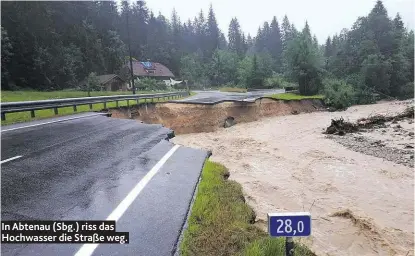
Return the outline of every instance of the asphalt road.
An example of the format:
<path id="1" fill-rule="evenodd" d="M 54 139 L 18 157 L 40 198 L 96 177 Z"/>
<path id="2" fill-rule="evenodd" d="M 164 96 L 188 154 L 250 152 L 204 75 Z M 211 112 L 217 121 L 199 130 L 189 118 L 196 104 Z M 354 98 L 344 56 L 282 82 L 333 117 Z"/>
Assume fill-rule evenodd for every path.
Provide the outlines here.
<path id="1" fill-rule="evenodd" d="M 26 123 L 26 127 L 19 125 L 2 127 L 1 140 L 1 212 L 2 220 L 104 220 L 112 216 L 121 215 L 117 222 L 117 232 L 130 232 L 130 244 L 102 244 L 97 246 L 92 254 L 85 253 L 83 244 L 1 244 L 2 255 L 75 255 L 119 255 L 171 255 L 174 251 L 183 225 L 188 212 L 189 207 L 207 152 L 175 145 L 165 140 L 173 131 L 160 125 L 143 124 L 133 120 L 109 118 L 101 115 L 82 114 L 82 118 L 61 121 L 54 119 L 52 123 L 43 122 Z M 125 211 L 120 210 L 120 203 L 131 202 Z M 133 191 L 142 186 L 138 194 Z"/>
<path id="2" fill-rule="evenodd" d="M 202 104 L 214 104 L 225 101 L 236 101 L 249 102 L 253 102 L 257 99 L 265 96 L 275 94 L 283 93 L 286 91 L 283 89 L 274 89 L 270 90 L 262 90 L 254 91 L 243 93 L 223 92 L 217 91 L 193 91 L 198 94 L 180 100 L 170 101 L 173 102 L 187 103 Z"/>

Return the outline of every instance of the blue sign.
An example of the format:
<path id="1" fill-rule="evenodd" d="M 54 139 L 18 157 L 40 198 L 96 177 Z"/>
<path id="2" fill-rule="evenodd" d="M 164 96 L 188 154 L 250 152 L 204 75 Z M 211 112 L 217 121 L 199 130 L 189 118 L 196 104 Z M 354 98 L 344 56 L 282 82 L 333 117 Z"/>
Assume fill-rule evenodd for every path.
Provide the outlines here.
<path id="1" fill-rule="evenodd" d="M 308 212 L 291 212 L 287 213 L 268 213 L 268 232 L 270 236 L 277 237 L 286 237 L 307 236 L 311 236 L 311 214 Z"/>

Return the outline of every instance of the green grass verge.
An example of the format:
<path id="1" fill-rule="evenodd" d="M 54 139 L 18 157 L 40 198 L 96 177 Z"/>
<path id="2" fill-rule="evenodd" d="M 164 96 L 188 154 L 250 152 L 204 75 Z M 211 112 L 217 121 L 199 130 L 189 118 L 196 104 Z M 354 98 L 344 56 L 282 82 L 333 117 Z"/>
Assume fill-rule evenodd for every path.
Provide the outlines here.
<path id="1" fill-rule="evenodd" d="M 275 99 L 286 100 L 294 100 L 311 99 L 322 99 L 325 97 L 322 95 L 316 95 L 306 96 L 293 93 L 283 93 L 281 94 L 275 94 L 268 96 Z"/>
<path id="2" fill-rule="evenodd" d="M 35 91 L 1 91 L 1 102 L 9 102 L 28 101 L 43 100 L 52 99 L 73 98 L 86 97 L 88 96 L 87 92 L 83 91 L 63 90 L 61 91 L 51 91 L 47 92 Z M 123 95 L 128 95 L 133 93 L 130 91 L 92 91 L 90 96 L 102 96 Z M 165 91 L 136 91 L 137 94 L 147 94 L 162 92 L 167 92 Z"/>
<path id="3" fill-rule="evenodd" d="M 74 112 L 73 107 L 58 108 L 58 115 L 55 115 L 53 109 L 39 110 L 35 110 L 35 118 L 31 118 L 30 112 L 24 112 L 10 113 L 6 114 L 6 121 L 1 121 L 1 125 L 4 125 L 41 119 L 51 117 L 61 116 L 84 112 L 93 111 L 100 111 L 104 108 L 103 103 L 92 104 L 92 110 L 89 107 L 89 105 L 77 105 L 77 112 Z M 78 91 L 59 91 L 49 92 L 27 91 L 1 91 L 1 98 L 2 102 L 28 101 L 37 100 L 84 97 L 87 96 L 86 92 Z M 128 95 L 132 92 L 92 92 L 90 96 Z M 116 103 L 114 102 L 107 102 L 107 108 L 116 108 Z M 154 102 L 164 102 L 168 100 L 167 97 L 159 100 L 154 99 Z M 127 101 L 119 101 L 119 106 L 127 106 Z M 129 100 L 130 105 L 136 105 L 137 101 Z M 155 92 L 147 92 L 139 91 L 138 94 L 151 93 L 157 93 Z M 143 103 L 143 99 L 138 102 Z"/>
<path id="4" fill-rule="evenodd" d="M 218 91 L 225 92 L 230 92 L 245 93 L 247 92 L 247 89 L 243 88 L 229 87 L 223 87 L 218 89 L 220 90 Z"/>
<path id="5" fill-rule="evenodd" d="M 188 228 L 185 230 L 183 240 L 180 247 L 181 254 L 184 256 L 194 256 L 198 255 L 202 256 L 233 255 L 259 256 L 284 255 L 285 245 L 283 239 L 269 238 L 267 234 L 252 224 L 255 218 L 255 212 L 245 203 L 241 185 L 234 181 L 228 180 L 229 172 L 225 167 L 217 163 L 209 161 L 206 161 L 202 172 L 202 176 L 188 222 Z M 295 251 L 296 255 L 314 255 L 304 247 L 300 246 L 296 246 Z"/>

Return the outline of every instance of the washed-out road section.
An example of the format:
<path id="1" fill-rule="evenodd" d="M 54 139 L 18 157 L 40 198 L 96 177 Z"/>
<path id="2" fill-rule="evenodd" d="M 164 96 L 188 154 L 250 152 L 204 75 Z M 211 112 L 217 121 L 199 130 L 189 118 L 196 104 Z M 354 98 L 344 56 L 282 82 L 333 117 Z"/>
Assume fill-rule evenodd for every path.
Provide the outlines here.
<path id="1" fill-rule="evenodd" d="M 243 102 L 255 102 L 256 99 L 274 94 L 278 94 L 285 93 L 285 89 L 271 89 L 267 90 L 263 89 L 265 90 L 260 90 L 252 91 L 244 93 L 232 92 L 221 92 L 216 90 L 202 91 L 192 91 L 197 94 L 183 99 L 170 101 L 171 102 L 185 103 L 198 104 L 214 104 L 226 101 Z"/>
<path id="2" fill-rule="evenodd" d="M 117 231 L 130 233 L 129 244 L 102 244 L 96 247 L 92 254 L 81 255 L 171 255 L 176 249 L 178 239 L 187 215 L 194 192 L 204 161 L 208 155 L 206 151 L 173 145 L 166 139 L 173 133 L 170 129 L 157 125 L 142 124 L 134 120 L 119 119 L 89 113 L 80 115 L 19 125 L 2 127 L 1 138 L 1 220 L 106 220 L 109 216 L 120 215 L 119 204 L 128 199 L 130 204 L 122 213 L 116 224 Z M 73 255 L 85 247 L 81 244 L 1 244 L 2 255 Z M 131 196 L 131 191 L 136 191 L 137 185 L 142 187 L 138 194 Z"/>

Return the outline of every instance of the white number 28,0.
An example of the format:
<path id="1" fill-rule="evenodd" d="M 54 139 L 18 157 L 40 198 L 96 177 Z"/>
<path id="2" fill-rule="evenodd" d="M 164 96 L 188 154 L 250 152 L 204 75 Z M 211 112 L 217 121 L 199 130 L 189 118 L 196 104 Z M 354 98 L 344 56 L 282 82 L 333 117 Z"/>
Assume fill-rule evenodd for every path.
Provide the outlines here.
<path id="1" fill-rule="evenodd" d="M 277 233 L 291 233 L 293 230 L 292 226 L 292 222 L 290 219 L 286 219 L 285 221 L 281 219 L 278 219 L 277 222 L 279 224 L 277 228 Z M 303 232 L 304 228 L 304 223 L 301 221 L 300 220 L 297 224 L 297 231 L 302 232 Z"/>

